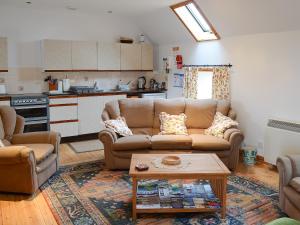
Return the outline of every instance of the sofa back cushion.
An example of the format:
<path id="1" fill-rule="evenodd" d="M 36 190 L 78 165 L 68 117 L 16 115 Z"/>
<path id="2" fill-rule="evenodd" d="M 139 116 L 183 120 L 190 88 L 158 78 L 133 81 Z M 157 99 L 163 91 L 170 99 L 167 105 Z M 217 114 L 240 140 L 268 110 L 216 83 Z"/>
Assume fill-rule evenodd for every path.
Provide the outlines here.
<path id="1" fill-rule="evenodd" d="M 160 122 L 159 115 L 161 112 L 165 112 L 171 115 L 178 115 L 182 113 L 184 113 L 185 107 L 185 100 L 180 98 L 176 99 L 158 99 L 154 101 L 154 109 L 155 113 L 154 118 L 154 129 L 159 129 L 160 127 Z"/>
<path id="2" fill-rule="evenodd" d="M 229 101 L 225 100 L 219 100 L 217 103 L 217 112 L 219 112 L 223 114 L 224 116 L 228 116 L 228 114 L 230 110 L 231 106 Z"/>
<path id="3" fill-rule="evenodd" d="M 217 102 L 213 100 L 200 100 L 186 99 L 186 102 L 185 113 L 187 117 L 186 124 L 187 128 L 190 129 L 194 128 L 201 129 L 206 129 L 211 126 L 213 120 L 216 113 L 217 106 Z"/>
<path id="4" fill-rule="evenodd" d="M 126 119 L 127 124 L 129 128 L 152 128 L 153 126 L 154 110 L 154 105 L 153 100 L 147 99 L 121 99 L 123 100 L 119 100 L 120 114 L 120 115 Z"/>

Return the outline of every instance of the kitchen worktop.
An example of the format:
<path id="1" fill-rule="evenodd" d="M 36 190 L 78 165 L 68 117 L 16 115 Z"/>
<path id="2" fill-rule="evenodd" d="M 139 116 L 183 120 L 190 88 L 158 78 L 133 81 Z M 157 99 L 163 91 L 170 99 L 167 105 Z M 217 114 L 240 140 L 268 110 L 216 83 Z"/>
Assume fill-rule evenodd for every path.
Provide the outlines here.
<path id="1" fill-rule="evenodd" d="M 46 94 L 50 97 L 48 98 L 55 98 L 74 97 L 95 96 L 115 95 L 124 95 L 124 94 L 128 96 L 136 96 L 140 94 L 149 93 L 162 93 L 166 92 L 166 90 L 158 89 L 136 89 L 134 90 L 130 90 L 126 91 L 122 90 L 107 90 L 99 91 L 92 93 L 75 94 L 73 93 L 68 92 L 51 94 L 52 93 L 43 93 Z"/>

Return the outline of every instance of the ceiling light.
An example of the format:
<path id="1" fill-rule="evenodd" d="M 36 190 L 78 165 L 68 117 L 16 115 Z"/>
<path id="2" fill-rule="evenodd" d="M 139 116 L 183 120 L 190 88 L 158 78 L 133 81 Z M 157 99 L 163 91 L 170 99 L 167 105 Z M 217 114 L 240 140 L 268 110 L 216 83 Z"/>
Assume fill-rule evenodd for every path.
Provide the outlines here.
<path id="1" fill-rule="evenodd" d="M 77 10 L 77 8 L 72 6 L 66 6 L 66 9 L 73 11 Z"/>
<path id="2" fill-rule="evenodd" d="M 26 5 L 27 4 L 29 5 L 33 3 L 30 1 L 26 1 Z"/>
<path id="3" fill-rule="evenodd" d="M 107 13 L 111 14 L 112 12 L 112 10 L 108 10 Z"/>

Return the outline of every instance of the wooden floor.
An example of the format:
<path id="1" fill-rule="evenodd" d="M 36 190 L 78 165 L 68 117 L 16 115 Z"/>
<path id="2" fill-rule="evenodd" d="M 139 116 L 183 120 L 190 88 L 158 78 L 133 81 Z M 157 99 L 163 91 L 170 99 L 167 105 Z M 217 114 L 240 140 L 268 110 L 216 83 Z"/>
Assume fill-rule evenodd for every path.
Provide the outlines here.
<path id="1" fill-rule="evenodd" d="M 55 219 L 52 214 L 45 200 L 39 190 L 35 195 L 30 197 L 22 195 L 8 194 L 0 194 L 0 225 L 50 225 L 57 224 Z M 238 175 L 245 175 L 260 180 L 273 186 L 278 186 L 278 176 L 277 172 L 268 166 L 262 163 L 259 163 L 253 167 L 249 168 L 240 163 L 237 172 Z M 62 143 L 60 153 L 61 151 L 60 158 L 61 165 L 66 165 L 88 161 L 92 161 L 103 158 L 103 151 L 97 151 L 77 154 L 67 144 L 63 144 Z"/>

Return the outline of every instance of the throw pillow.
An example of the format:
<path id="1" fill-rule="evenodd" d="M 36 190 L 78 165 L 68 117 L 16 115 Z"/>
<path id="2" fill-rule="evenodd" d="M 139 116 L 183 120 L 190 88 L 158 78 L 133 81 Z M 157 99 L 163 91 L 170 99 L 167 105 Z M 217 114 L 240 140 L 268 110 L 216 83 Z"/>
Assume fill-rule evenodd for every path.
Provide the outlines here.
<path id="1" fill-rule="evenodd" d="M 129 129 L 126 123 L 126 121 L 124 117 L 118 117 L 118 118 L 114 120 L 110 120 L 104 121 L 104 123 L 106 127 L 111 129 L 118 134 L 124 137 L 133 135 L 132 131 Z"/>
<path id="2" fill-rule="evenodd" d="M 206 129 L 204 133 L 207 135 L 210 135 L 218 137 L 223 138 L 224 134 L 225 131 L 230 128 L 238 126 L 238 122 L 236 121 L 235 121 L 219 112 L 217 112 L 214 118 L 212 125 L 207 129 Z"/>
<path id="3" fill-rule="evenodd" d="M 188 135 L 187 129 L 185 124 L 187 116 L 183 113 L 182 113 L 178 115 L 171 115 L 165 112 L 161 112 L 159 115 L 160 121 L 160 131 L 162 131 L 158 134 L 166 135 L 170 134 L 181 135 Z"/>

